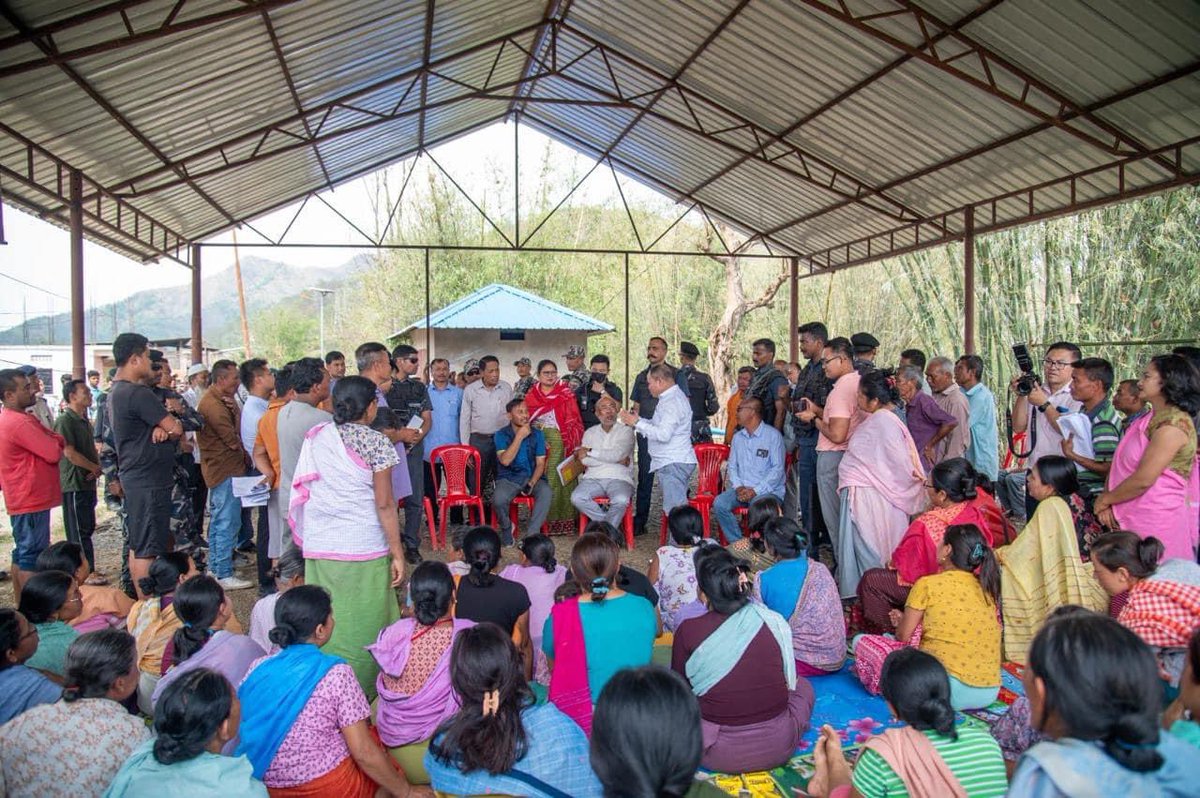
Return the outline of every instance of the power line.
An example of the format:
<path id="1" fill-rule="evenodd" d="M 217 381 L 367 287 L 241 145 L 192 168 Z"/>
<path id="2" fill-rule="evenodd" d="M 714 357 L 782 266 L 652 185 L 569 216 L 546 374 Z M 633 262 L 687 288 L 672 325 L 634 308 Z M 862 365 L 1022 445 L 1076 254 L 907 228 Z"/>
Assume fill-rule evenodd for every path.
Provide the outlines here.
<path id="1" fill-rule="evenodd" d="M 6 273 L 0 272 L 0 277 L 4 277 L 25 286 L 42 292 L 49 295 L 69 302 L 71 300 L 67 297 L 44 288 L 25 281 Z"/>

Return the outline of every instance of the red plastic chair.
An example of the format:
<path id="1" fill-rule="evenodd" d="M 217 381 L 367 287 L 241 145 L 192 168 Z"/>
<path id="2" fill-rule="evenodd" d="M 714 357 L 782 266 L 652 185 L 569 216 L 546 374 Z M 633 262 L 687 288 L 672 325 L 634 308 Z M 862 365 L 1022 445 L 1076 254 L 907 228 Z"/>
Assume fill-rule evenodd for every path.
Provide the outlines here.
<path id="1" fill-rule="evenodd" d="M 482 470 L 480 453 L 476 448 L 465 444 L 452 444 L 437 447 L 431 452 L 430 457 L 434 494 L 438 495 L 440 547 L 437 536 L 432 541 L 435 550 L 445 546 L 448 510 L 453 507 L 467 507 L 469 521 L 471 508 L 478 510 L 478 524 L 486 523 L 481 487 Z M 446 484 L 446 495 L 440 495 L 440 474 L 437 466 L 440 462 L 443 467 Z M 467 467 L 473 468 L 475 487 L 473 493 L 467 483 Z"/>
<path id="2" fill-rule="evenodd" d="M 710 536 L 711 511 L 712 503 L 721 491 L 721 465 L 729 459 L 730 447 L 724 444 L 702 443 L 693 446 L 698 463 L 698 479 L 696 495 L 687 502 L 701 513 L 706 537 Z M 662 519 L 660 533 L 660 545 L 666 545 L 668 532 L 667 517 L 665 513 Z"/>
<path id="3" fill-rule="evenodd" d="M 635 547 L 633 524 L 633 503 L 632 498 L 626 507 L 622 522 L 622 527 L 625 538 L 627 550 L 632 551 Z M 585 514 L 579 513 L 578 534 L 582 536 L 590 519 Z M 597 504 L 606 505 L 610 502 L 608 496 L 598 496 L 593 498 Z"/>
<path id="4" fill-rule="evenodd" d="M 518 494 L 513 499 L 509 507 L 509 517 L 513 530 L 514 540 L 519 540 L 521 536 L 517 534 L 518 526 L 518 513 L 519 507 L 524 506 L 527 510 L 527 512 L 531 514 L 535 505 L 535 497 Z M 539 532 L 545 534 L 548 527 L 544 522 Z"/>
<path id="5" fill-rule="evenodd" d="M 424 516 L 427 523 L 431 545 L 436 548 L 435 526 L 433 520 L 433 507 L 428 497 L 422 497 L 422 504 L 424 512 Z M 398 501 L 398 508 L 405 508 L 407 499 L 403 498 Z M 405 498 L 412 498 L 411 496 Z"/>

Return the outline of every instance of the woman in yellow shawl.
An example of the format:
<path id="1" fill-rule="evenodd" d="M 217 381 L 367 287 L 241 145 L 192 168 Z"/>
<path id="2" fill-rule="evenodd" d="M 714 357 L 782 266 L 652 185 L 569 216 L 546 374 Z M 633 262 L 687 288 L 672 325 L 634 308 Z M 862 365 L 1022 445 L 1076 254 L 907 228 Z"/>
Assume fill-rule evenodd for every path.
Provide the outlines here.
<path id="1" fill-rule="evenodd" d="M 1090 569 L 1081 557 L 1072 514 L 1064 498 L 1076 492 L 1078 485 L 1075 465 L 1062 456 L 1047 456 L 1039 459 L 1029 475 L 1026 489 L 1038 502 L 1037 509 L 1028 523 L 1012 544 L 995 550 L 1001 569 L 1004 656 L 1008 660 L 1024 664 L 1031 641 L 1053 609 L 1067 604 L 1078 605 L 1101 612 L 1107 607 L 1108 597 L 1092 577 Z"/>

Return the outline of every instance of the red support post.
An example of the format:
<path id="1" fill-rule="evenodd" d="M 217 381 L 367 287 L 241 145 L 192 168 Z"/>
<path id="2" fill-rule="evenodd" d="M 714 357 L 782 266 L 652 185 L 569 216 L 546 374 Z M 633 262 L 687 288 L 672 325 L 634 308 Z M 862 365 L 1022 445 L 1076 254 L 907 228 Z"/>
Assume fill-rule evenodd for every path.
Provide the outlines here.
<path id="1" fill-rule="evenodd" d="M 975 244 L 974 211 L 973 206 L 968 206 L 964 212 L 964 300 L 963 304 L 964 318 L 964 354 L 974 354 L 976 350 L 976 326 L 975 277 Z"/>
<path id="2" fill-rule="evenodd" d="M 72 169 L 69 176 L 70 286 L 72 357 L 72 374 L 75 379 L 86 379 L 85 349 L 85 321 L 83 261 L 83 235 L 82 172 Z"/>
<path id="3" fill-rule="evenodd" d="M 202 278 L 201 263 L 201 245 L 194 242 L 191 247 L 191 360 L 193 364 L 203 362 L 202 315 L 202 303 L 201 282 Z"/>

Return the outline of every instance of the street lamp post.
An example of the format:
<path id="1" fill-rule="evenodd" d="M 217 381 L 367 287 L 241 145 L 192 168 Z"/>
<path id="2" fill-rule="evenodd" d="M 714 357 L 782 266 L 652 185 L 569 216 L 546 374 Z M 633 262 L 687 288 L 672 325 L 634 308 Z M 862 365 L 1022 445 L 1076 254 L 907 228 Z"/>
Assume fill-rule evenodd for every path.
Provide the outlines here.
<path id="1" fill-rule="evenodd" d="M 335 293 L 334 289 L 321 288 L 315 287 L 309 287 L 307 290 L 318 294 L 319 299 L 320 331 L 320 351 L 319 355 L 323 357 L 325 353 L 325 322 L 324 307 L 326 295 Z"/>

